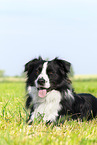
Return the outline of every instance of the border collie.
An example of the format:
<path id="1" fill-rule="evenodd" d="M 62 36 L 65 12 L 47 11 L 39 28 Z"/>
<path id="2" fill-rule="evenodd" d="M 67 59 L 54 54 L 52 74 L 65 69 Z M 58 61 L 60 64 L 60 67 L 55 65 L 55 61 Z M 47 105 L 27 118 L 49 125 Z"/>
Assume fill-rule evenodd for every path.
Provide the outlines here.
<path id="1" fill-rule="evenodd" d="M 48 122 L 55 122 L 60 118 L 62 118 L 68 116 L 73 119 L 81 118 L 79 119 L 83 120 L 84 118 L 87 120 L 92 119 L 92 118 L 97 116 L 97 98 L 90 94 L 80 93 L 82 94 L 76 94 L 73 89 L 71 85 L 71 82 L 68 77 L 68 73 L 70 72 L 70 68 L 71 64 L 67 61 L 56 58 L 54 60 L 50 61 L 46 61 L 39 57 L 38 59 L 34 59 L 28 62 L 25 66 L 25 72 L 27 72 L 27 78 L 26 85 L 28 93 L 26 103 L 26 107 L 30 109 L 30 115 L 28 120 L 28 124 L 30 124 L 37 118 L 41 115 L 42 115 L 43 119 L 43 121 Z"/>

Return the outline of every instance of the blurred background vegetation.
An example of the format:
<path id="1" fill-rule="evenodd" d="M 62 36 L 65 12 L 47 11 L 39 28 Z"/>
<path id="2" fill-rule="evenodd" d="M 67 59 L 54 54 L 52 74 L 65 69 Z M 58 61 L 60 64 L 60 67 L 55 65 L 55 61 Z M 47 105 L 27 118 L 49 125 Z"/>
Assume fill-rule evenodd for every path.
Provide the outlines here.
<path id="1" fill-rule="evenodd" d="M 0 82 L 15 82 L 13 81 L 18 82 L 25 82 L 26 80 L 26 74 L 23 72 L 22 71 L 20 75 L 10 76 L 6 75 L 6 72 L 4 70 L 0 70 Z M 73 81 L 97 81 L 97 75 L 75 75 L 75 73 L 72 65 L 71 67 L 69 75 L 69 78 Z"/>

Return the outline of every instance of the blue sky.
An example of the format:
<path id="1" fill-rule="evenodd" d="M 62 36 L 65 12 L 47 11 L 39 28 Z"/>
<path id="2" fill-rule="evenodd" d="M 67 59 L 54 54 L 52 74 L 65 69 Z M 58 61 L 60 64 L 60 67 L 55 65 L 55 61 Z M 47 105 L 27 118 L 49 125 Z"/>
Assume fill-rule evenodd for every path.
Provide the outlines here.
<path id="1" fill-rule="evenodd" d="M 11 76 L 12 75 L 18 75 L 22 72 L 24 68 L 24 64 L 33 58 L 38 57 L 40 54 L 44 59 L 47 58 L 52 59 L 57 56 L 68 61 L 72 63 L 76 75 L 77 74 L 97 74 L 97 16 L 97 0 L 40 0 L 0 0 L 0 69 L 5 70 L 6 74 Z"/>

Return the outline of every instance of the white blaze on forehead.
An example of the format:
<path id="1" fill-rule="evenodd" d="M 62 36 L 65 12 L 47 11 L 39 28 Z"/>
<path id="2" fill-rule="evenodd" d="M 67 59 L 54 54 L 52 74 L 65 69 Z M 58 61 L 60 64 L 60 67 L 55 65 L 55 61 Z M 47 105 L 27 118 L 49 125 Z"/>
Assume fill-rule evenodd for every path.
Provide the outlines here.
<path id="1" fill-rule="evenodd" d="M 46 73 L 48 62 L 46 62 L 43 64 L 43 68 L 41 74 L 46 74 Z"/>
<path id="2" fill-rule="evenodd" d="M 45 81 L 45 85 L 44 86 L 45 88 L 49 88 L 50 87 L 50 83 L 49 78 L 46 72 L 47 71 L 48 63 L 49 62 L 45 62 L 43 65 L 43 66 L 42 70 L 40 74 L 36 80 L 35 83 L 37 88 L 38 84 L 37 83 L 38 79 L 43 78 Z"/>

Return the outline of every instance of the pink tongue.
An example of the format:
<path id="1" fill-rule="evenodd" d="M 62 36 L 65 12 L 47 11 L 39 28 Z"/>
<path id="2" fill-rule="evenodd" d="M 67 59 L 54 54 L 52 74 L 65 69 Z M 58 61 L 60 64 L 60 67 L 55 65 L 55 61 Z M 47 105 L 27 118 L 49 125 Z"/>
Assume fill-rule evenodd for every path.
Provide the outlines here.
<path id="1" fill-rule="evenodd" d="M 46 89 L 42 89 L 44 90 L 39 90 L 38 95 L 39 97 L 44 98 L 45 97 L 47 92 Z"/>

